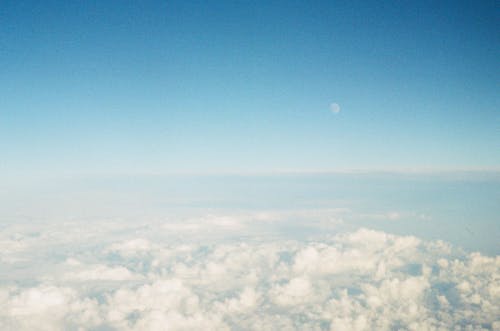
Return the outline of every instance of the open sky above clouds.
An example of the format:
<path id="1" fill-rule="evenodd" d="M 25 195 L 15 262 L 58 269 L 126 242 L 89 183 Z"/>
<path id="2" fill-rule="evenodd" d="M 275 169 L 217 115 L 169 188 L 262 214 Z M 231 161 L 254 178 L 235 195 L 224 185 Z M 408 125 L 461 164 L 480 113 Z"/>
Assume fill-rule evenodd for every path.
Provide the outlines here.
<path id="1" fill-rule="evenodd" d="M 8 1 L 0 3 L 0 91 L 0 144 L 2 176 L 50 175 L 64 173 L 140 173 L 360 169 L 498 168 L 500 161 L 498 152 L 499 136 L 498 56 L 499 32 L 498 6 L 495 1 L 390 2 L 366 1 L 269 2 L 221 1 L 206 3 L 198 1 L 178 1 L 114 2 Z"/>
<path id="2" fill-rule="evenodd" d="M 0 330 L 360 330 L 500 330 L 500 153 L 500 98 L 498 90 L 499 5 L 493 1 L 390 2 L 362 1 L 138 1 L 73 2 L 0 0 Z"/>

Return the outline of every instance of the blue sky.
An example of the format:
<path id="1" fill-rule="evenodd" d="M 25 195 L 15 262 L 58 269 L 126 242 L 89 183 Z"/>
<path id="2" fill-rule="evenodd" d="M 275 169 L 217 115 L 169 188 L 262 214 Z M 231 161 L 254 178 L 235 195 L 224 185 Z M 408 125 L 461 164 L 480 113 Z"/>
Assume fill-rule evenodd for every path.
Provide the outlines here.
<path id="1" fill-rule="evenodd" d="M 1 1 L 0 8 L 0 168 L 3 177 L 20 178 L 27 175 L 168 173 L 173 172 L 260 172 L 283 170 L 389 169 L 499 169 L 500 130 L 498 82 L 499 8 L 495 1 L 411 2 L 320 2 L 175 1 L 37 2 Z M 329 110 L 332 102 L 340 104 L 341 111 L 335 115 Z"/>
<path id="2" fill-rule="evenodd" d="M 499 85 L 500 7 L 498 1 L 177 1 L 129 0 L 41 1 L 0 0 L 0 308 L 0 329 L 32 330 L 43 326 L 51 330 L 163 330 L 285 329 L 289 330 L 500 329 L 499 271 L 500 204 L 500 104 Z"/>

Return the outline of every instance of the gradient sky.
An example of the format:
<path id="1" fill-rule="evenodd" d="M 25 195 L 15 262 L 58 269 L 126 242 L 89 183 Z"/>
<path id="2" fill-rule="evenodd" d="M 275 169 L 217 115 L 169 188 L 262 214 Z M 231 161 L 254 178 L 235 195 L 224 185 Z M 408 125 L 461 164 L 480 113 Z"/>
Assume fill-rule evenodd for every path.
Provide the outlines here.
<path id="1" fill-rule="evenodd" d="M 0 177 L 19 178 L 31 175 L 196 172 L 363 169 L 457 169 L 498 168 L 500 164 L 499 70 L 500 8 L 497 1 L 408 1 L 404 2 L 296 1 L 56 1 L 4 1 L 0 5 Z M 335 115 L 330 109 L 330 103 L 339 103 L 341 111 Z"/>

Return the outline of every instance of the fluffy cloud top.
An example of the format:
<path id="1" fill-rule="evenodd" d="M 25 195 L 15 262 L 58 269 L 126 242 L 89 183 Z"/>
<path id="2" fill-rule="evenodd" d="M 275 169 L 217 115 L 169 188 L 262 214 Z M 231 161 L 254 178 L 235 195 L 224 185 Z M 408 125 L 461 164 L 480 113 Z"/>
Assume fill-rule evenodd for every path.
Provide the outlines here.
<path id="1" fill-rule="evenodd" d="M 122 224 L 118 222 L 78 225 L 7 227 L 0 232 L 1 253 L 0 330 L 395 330 L 500 330 L 500 258 L 462 252 L 442 242 L 427 242 L 411 236 L 398 236 L 362 228 L 345 232 L 337 232 L 328 227 L 330 235 L 313 236 L 305 240 L 272 235 L 228 236 L 229 231 L 246 231 L 253 217 L 246 215 L 217 217 L 212 215 L 198 220 L 192 219 L 177 223 Z M 214 239 L 202 233 L 209 230 L 223 232 L 225 240 Z M 277 218 L 255 214 L 255 220 L 274 224 Z"/>

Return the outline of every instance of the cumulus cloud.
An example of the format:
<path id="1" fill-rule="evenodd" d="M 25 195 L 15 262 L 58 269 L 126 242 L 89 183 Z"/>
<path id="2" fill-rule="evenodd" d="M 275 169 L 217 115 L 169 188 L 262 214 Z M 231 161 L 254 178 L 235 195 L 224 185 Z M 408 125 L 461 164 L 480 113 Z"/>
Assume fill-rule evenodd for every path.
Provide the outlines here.
<path id="1" fill-rule="evenodd" d="M 273 235 L 229 236 L 224 232 L 225 240 L 204 235 L 192 231 L 249 231 L 253 215 L 247 214 L 185 218 L 187 226 L 182 228 L 182 222 L 151 222 L 147 225 L 121 224 L 117 222 L 86 224 L 85 231 L 80 226 L 47 226 L 36 231 L 29 227 L 11 229 L 5 228 L 0 231 L 0 244 L 6 247 L 2 252 L 0 295 L 0 330 L 9 330 L 288 330 L 432 330 L 500 330 L 500 258 L 464 252 L 440 241 L 430 242 L 411 236 L 399 236 L 363 228 L 344 231 L 342 227 L 328 227 L 328 233 L 301 239 Z M 254 218 L 258 224 L 276 225 L 282 217 L 293 219 L 289 213 L 255 213 Z M 329 218 L 323 213 L 307 213 L 300 211 L 295 219 L 311 219 L 310 224 L 324 229 L 324 221 Z"/>
<path id="2" fill-rule="evenodd" d="M 399 221 L 405 219 L 410 219 L 422 221 L 428 221 L 432 219 L 430 215 L 420 212 L 407 212 L 393 211 L 389 211 L 385 213 L 381 213 L 359 214 L 354 217 L 359 219 L 372 220 L 395 221 Z"/>
<path id="3" fill-rule="evenodd" d="M 79 269 L 81 270 L 71 271 L 64 274 L 63 277 L 65 280 L 84 281 L 82 282 L 105 280 L 113 281 L 117 281 L 130 280 L 139 277 L 139 275 L 133 275 L 128 269 L 121 266 L 112 267 L 104 265 L 91 265 L 87 266 L 85 265 L 80 268 L 74 264 L 72 269 Z"/>

